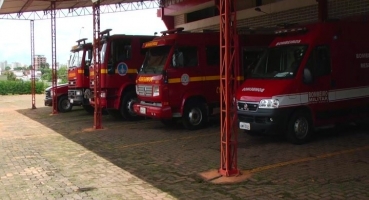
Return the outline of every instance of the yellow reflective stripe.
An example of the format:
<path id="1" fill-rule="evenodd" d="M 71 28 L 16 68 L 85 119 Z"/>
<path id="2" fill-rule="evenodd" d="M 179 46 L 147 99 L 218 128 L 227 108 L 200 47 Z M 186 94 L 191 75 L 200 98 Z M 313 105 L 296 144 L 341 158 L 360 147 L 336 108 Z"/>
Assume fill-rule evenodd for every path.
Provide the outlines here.
<path id="1" fill-rule="evenodd" d="M 170 78 L 172 79 L 168 79 L 168 83 L 180 83 L 181 81 L 181 79 L 179 78 Z"/>
<path id="2" fill-rule="evenodd" d="M 137 70 L 135 69 L 128 69 L 128 72 L 126 73 L 137 73 Z"/>
<path id="3" fill-rule="evenodd" d="M 238 75 L 237 80 L 240 81 L 244 80 L 244 77 L 243 76 L 239 76 Z"/>
<path id="4" fill-rule="evenodd" d="M 80 74 L 84 72 L 84 70 L 78 70 L 79 75 Z"/>
<path id="5" fill-rule="evenodd" d="M 106 74 L 107 73 L 107 69 L 101 69 L 101 74 Z"/>
<path id="6" fill-rule="evenodd" d="M 211 81 L 218 80 L 221 78 L 218 76 L 202 76 L 198 77 L 190 77 L 190 82 L 203 81 Z M 179 83 L 181 82 L 181 78 L 170 78 L 172 79 L 168 79 L 168 83 Z"/>
<path id="7" fill-rule="evenodd" d="M 137 70 L 135 69 L 128 69 L 127 74 L 134 74 L 132 73 L 137 74 Z M 115 69 L 115 73 L 118 73 L 118 69 Z"/>
<path id="8" fill-rule="evenodd" d="M 72 73 L 67 76 L 69 77 L 75 77 L 76 76 L 75 73 Z"/>

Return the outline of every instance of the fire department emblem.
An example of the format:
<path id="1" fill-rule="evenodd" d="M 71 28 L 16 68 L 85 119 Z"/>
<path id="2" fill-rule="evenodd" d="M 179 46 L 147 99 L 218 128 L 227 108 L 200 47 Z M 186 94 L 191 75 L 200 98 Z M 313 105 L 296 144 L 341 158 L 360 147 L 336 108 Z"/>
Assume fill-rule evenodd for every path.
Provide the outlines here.
<path id="1" fill-rule="evenodd" d="M 128 71 L 128 67 L 126 63 L 122 62 L 118 64 L 117 69 L 118 73 L 120 76 L 124 76 L 126 75 Z"/>
<path id="2" fill-rule="evenodd" d="M 183 74 L 181 77 L 181 81 L 182 85 L 188 85 L 188 84 L 190 80 L 190 78 L 188 74 Z"/>

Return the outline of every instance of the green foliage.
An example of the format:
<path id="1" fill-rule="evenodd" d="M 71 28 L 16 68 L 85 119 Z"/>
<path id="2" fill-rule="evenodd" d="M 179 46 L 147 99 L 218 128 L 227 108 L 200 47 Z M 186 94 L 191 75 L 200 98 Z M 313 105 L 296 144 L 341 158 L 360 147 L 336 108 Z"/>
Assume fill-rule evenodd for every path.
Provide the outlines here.
<path id="1" fill-rule="evenodd" d="M 5 69 L 6 71 L 10 71 L 8 70 L 12 69 L 8 66 L 6 66 Z"/>
<path id="2" fill-rule="evenodd" d="M 15 67 L 14 70 L 23 70 L 23 67 Z"/>
<path id="3" fill-rule="evenodd" d="M 16 78 L 15 74 L 11 71 L 6 71 L 2 74 L 6 75 L 7 79 L 8 80 L 12 81 L 16 80 Z"/>
<path id="4" fill-rule="evenodd" d="M 58 74 L 58 78 L 60 78 L 62 83 L 67 83 L 68 81 L 68 70 L 66 66 L 61 67 L 58 71 L 57 76 Z"/>
<path id="5" fill-rule="evenodd" d="M 31 88 L 31 82 L 29 81 L 0 81 L 0 95 L 17 94 L 30 94 L 32 93 Z M 38 94 L 42 94 L 43 93 L 46 86 L 45 85 L 43 82 L 36 82 L 35 92 Z"/>

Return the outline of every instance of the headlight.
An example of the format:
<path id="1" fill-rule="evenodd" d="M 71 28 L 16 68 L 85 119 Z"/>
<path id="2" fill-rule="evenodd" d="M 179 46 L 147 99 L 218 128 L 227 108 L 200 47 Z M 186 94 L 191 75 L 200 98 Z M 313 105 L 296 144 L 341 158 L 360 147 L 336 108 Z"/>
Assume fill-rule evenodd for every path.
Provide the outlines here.
<path id="1" fill-rule="evenodd" d="M 102 98 L 105 98 L 106 96 L 106 94 L 103 90 L 100 94 L 101 99 Z"/>
<path id="2" fill-rule="evenodd" d="M 78 96 L 82 95 L 82 91 L 76 91 L 76 96 Z"/>
<path id="3" fill-rule="evenodd" d="M 159 96 L 160 93 L 159 86 L 153 86 L 153 96 Z"/>
<path id="4" fill-rule="evenodd" d="M 262 99 L 259 104 L 259 108 L 266 108 L 271 109 L 280 107 L 279 106 L 279 100 L 275 99 Z"/>
<path id="5" fill-rule="evenodd" d="M 54 90 L 52 88 L 50 91 L 50 96 L 52 97 L 54 94 Z"/>

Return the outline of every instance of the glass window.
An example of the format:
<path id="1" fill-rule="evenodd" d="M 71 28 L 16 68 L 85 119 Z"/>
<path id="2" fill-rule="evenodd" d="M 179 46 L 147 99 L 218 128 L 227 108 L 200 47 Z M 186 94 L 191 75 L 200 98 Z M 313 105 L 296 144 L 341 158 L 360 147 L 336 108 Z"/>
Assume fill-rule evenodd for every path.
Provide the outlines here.
<path id="1" fill-rule="evenodd" d="M 197 47 L 181 46 L 183 47 L 178 47 L 174 52 L 173 56 L 172 57 L 172 67 L 178 68 L 179 67 L 187 67 L 198 66 L 198 60 Z"/>
<path id="2" fill-rule="evenodd" d="M 207 65 L 212 66 L 220 66 L 220 46 L 207 46 L 206 49 L 206 59 Z"/>
<path id="3" fill-rule="evenodd" d="M 300 65 L 300 63 L 306 51 L 307 47 L 306 45 L 287 45 L 285 46 L 281 46 L 270 48 L 264 53 L 255 67 L 252 71 L 251 78 L 290 78 L 295 76 Z"/>
<path id="4" fill-rule="evenodd" d="M 311 70 L 314 76 L 314 77 L 318 77 L 330 74 L 331 72 L 331 68 L 330 57 L 329 48 L 326 46 L 316 46 L 310 55 L 305 67 Z"/>
<path id="5" fill-rule="evenodd" d="M 145 58 L 145 59 L 139 73 L 155 73 L 153 74 L 161 73 L 168 58 L 168 55 L 172 47 L 173 46 L 159 46 L 155 47 L 147 48 L 147 52 Z"/>

